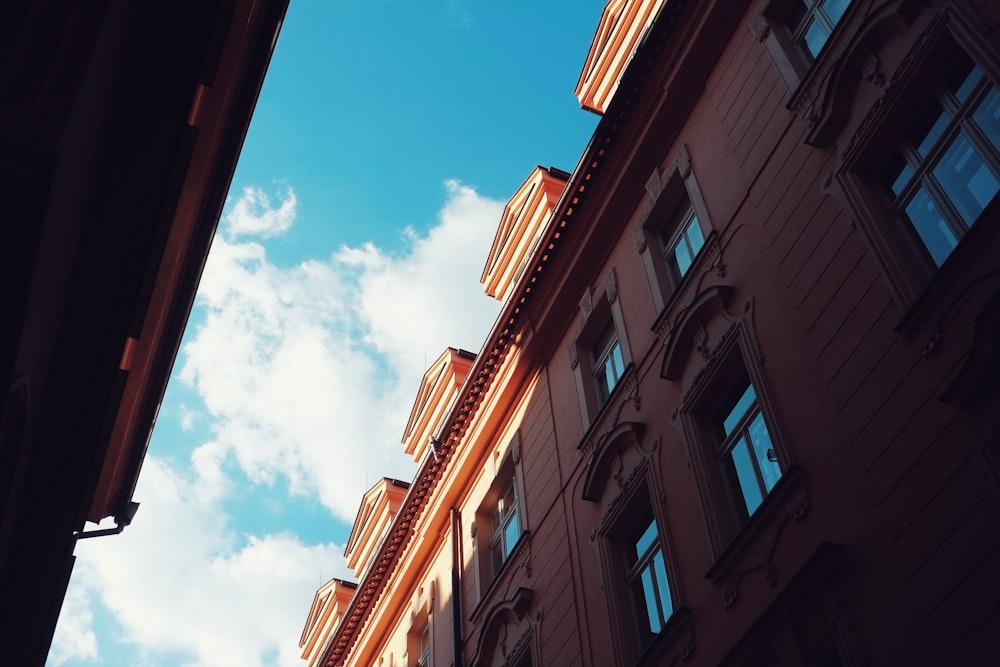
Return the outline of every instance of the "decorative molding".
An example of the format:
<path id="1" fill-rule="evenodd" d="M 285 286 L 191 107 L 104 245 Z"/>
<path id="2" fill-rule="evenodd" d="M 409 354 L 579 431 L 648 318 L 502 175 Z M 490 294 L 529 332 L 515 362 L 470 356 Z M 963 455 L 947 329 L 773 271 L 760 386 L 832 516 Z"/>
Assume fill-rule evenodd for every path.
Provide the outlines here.
<path id="1" fill-rule="evenodd" d="M 713 285 L 694 296 L 690 306 L 681 313 L 675 323 L 664 335 L 666 350 L 661 367 L 661 378 L 672 380 L 679 379 L 691 349 L 706 349 L 703 355 L 707 360 L 711 356 L 707 351 L 708 341 L 704 325 L 720 313 L 724 313 L 733 293 L 733 287 L 726 285 Z M 702 339 L 697 339 L 699 330 L 703 333 Z"/>
<path id="2" fill-rule="evenodd" d="M 687 179 L 691 174 L 691 161 L 690 156 L 687 150 L 686 145 L 682 144 L 679 149 L 675 162 L 676 168 L 681 179 Z"/>
<path id="3" fill-rule="evenodd" d="M 534 594 L 533 590 L 523 587 L 518 587 L 510 598 L 497 602 L 491 607 L 484 617 L 477 636 L 476 647 L 471 664 L 476 665 L 481 664 L 482 660 L 493 651 L 495 647 L 500 647 L 502 654 L 506 656 L 506 626 L 511 623 L 519 624 L 524 620 L 533 600 Z M 523 632 L 530 632 L 530 627 Z"/>
<path id="4" fill-rule="evenodd" d="M 759 42 L 764 42 L 771 32 L 771 29 L 766 18 L 763 14 L 756 14 L 751 20 L 749 24 L 750 29 L 755 39 Z"/>
<path id="5" fill-rule="evenodd" d="M 612 466 L 615 460 L 620 460 L 620 453 L 628 447 L 639 443 L 645 431 L 645 424 L 641 422 L 624 422 L 604 434 L 596 440 L 588 459 L 581 496 L 584 500 L 597 501 L 601 496 L 608 479 L 612 477 Z M 626 485 L 626 480 L 621 479 L 620 467 L 616 477 L 620 489 Z"/>
<path id="6" fill-rule="evenodd" d="M 881 61 L 876 53 L 872 52 L 867 55 L 861 66 L 861 72 L 865 79 L 880 88 L 885 86 L 886 80 L 885 74 L 882 70 L 882 65 Z"/>
<path id="7" fill-rule="evenodd" d="M 926 54 L 928 43 L 940 35 L 944 25 L 942 20 L 944 13 L 939 11 L 930 20 L 926 28 L 921 33 L 894 72 L 882 94 L 873 104 L 858 126 L 841 155 L 841 162 L 845 165 L 854 161 L 861 147 L 867 144 L 876 126 L 880 124 L 887 110 L 899 95 L 900 91 L 910 80 L 914 72 L 923 61 Z"/>

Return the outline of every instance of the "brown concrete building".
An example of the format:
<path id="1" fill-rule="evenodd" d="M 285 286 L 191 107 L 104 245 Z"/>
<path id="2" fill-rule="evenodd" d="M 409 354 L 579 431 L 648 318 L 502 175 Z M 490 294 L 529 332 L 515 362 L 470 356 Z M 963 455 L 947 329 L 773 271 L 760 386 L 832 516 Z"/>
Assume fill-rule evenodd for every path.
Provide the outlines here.
<path id="1" fill-rule="evenodd" d="M 179 0 L 159 3 L 100 0 L 13 1 L 0 8 L 0 198 L 5 206 L 0 221 L 0 384 L 3 388 L 0 416 L 0 664 L 16 666 L 43 665 L 73 565 L 76 540 L 118 532 L 131 521 L 137 506 L 132 495 L 156 414 L 288 0 Z M 113 517 L 118 528 L 85 531 L 85 522 Z"/>
<path id="2" fill-rule="evenodd" d="M 396 508 L 374 488 L 358 521 L 387 526 L 373 553 L 356 561 L 357 588 L 315 604 L 302 637 L 310 665 L 463 666 L 731 665 L 735 666 L 992 665 L 1000 622 L 1000 391 L 1000 95 L 999 4 L 985 0 L 609 1 L 576 92 L 585 107 L 603 116 L 574 173 L 537 168 L 510 201 L 487 262 L 482 283 L 504 304 L 501 316 L 476 359 L 449 350 L 426 372 L 403 443 L 421 467 Z"/>

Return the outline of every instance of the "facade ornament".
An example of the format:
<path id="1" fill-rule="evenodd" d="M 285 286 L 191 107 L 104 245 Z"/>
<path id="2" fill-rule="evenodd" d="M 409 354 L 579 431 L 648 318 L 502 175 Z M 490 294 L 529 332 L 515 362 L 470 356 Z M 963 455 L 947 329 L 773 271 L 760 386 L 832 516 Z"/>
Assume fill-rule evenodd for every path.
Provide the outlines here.
<path id="1" fill-rule="evenodd" d="M 875 53 L 869 53 L 862 64 L 861 69 L 862 74 L 866 80 L 881 88 L 885 86 L 886 80 L 885 75 L 881 68 L 881 61 Z"/>
<path id="2" fill-rule="evenodd" d="M 770 26 L 763 14 L 756 14 L 751 20 L 749 26 L 754 38 L 759 42 L 764 42 L 769 35 L 771 30 Z"/>

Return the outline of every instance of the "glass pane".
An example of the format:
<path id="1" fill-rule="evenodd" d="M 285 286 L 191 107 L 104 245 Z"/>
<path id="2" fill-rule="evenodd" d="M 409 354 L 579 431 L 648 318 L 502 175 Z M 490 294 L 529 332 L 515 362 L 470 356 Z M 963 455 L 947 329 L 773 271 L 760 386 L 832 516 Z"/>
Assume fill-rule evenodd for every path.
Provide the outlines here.
<path id="1" fill-rule="evenodd" d="M 511 513 L 510 519 L 505 527 L 504 534 L 504 558 L 510 555 L 521 533 L 520 529 L 519 518 L 516 511 Z"/>
<path id="2" fill-rule="evenodd" d="M 678 240 L 673 252 L 675 259 L 679 277 L 683 277 L 691 266 L 692 262 L 691 254 L 683 236 L 681 236 Z"/>
<path id="3" fill-rule="evenodd" d="M 745 503 L 748 515 L 752 515 L 762 502 L 763 496 L 756 475 L 753 462 L 745 439 L 741 439 L 734 448 L 731 454 L 741 489 L 743 499 Z"/>
<path id="4" fill-rule="evenodd" d="M 740 421 L 746 414 L 757 398 L 752 384 L 748 384 L 746 389 L 733 408 L 724 420 L 723 425 L 725 435 L 727 436 L 731 434 Z"/>
<path id="5" fill-rule="evenodd" d="M 807 50 L 814 59 L 818 56 L 828 38 L 829 34 L 824 27 L 814 19 L 810 19 L 810 24 L 804 35 L 803 42 Z"/>
<path id="6" fill-rule="evenodd" d="M 974 224 L 985 207 L 990 203 L 1000 187 L 1000 182 L 990 169 L 965 135 L 961 132 L 954 140 L 940 161 L 933 169 L 933 173 L 949 198 L 958 210 L 968 226 Z"/>
<path id="7" fill-rule="evenodd" d="M 660 549 L 656 554 L 653 561 L 653 567 L 656 578 L 659 596 L 661 611 L 664 618 L 669 617 L 673 609 L 669 585 L 668 583 L 663 553 Z"/>
<path id="8" fill-rule="evenodd" d="M 939 140 L 950 121 L 951 117 L 940 105 L 936 100 L 932 100 L 919 116 L 916 124 L 910 134 L 910 139 L 916 147 L 921 156 L 926 157 L 935 144 Z"/>
<path id="9" fill-rule="evenodd" d="M 990 86 L 989 92 L 974 113 L 973 118 L 992 144 L 994 149 L 1000 150 L 1000 92 L 994 87 Z"/>
<path id="10" fill-rule="evenodd" d="M 697 216 L 693 216 L 691 221 L 685 233 L 689 241 L 692 254 L 696 256 L 704 244 L 704 237 Z"/>
<path id="11" fill-rule="evenodd" d="M 766 491 L 770 493 L 781 476 L 781 469 L 776 456 L 771 439 L 762 414 L 758 413 L 749 426 L 747 430 L 756 458 L 757 463 Z"/>
<path id="12" fill-rule="evenodd" d="M 624 364 L 622 352 L 620 344 L 616 341 L 609 356 L 615 371 L 614 375 L 615 383 L 620 379 L 624 371 Z"/>
<path id="13" fill-rule="evenodd" d="M 941 265 L 957 244 L 957 240 L 926 191 L 921 188 L 906 207 L 905 213 L 936 264 Z"/>
<path id="14" fill-rule="evenodd" d="M 661 625 L 656 605 L 655 593 L 653 587 L 652 574 L 649 567 L 646 567 L 641 574 L 641 581 L 642 593 L 644 598 L 650 629 L 653 633 L 657 633 L 661 630 Z"/>
<path id="15" fill-rule="evenodd" d="M 820 4 L 821 8 L 834 26 L 839 23 L 851 2 L 851 0 L 825 0 Z"/>
<path id="16" fill-rule="evenodd" d="M 632 561 L 635 562 L 649 550 L 657 538 L 657 533 L 655 521 L 651 521 L 641 535 L 636 541 L 635 548 L 635 557 Z"/>

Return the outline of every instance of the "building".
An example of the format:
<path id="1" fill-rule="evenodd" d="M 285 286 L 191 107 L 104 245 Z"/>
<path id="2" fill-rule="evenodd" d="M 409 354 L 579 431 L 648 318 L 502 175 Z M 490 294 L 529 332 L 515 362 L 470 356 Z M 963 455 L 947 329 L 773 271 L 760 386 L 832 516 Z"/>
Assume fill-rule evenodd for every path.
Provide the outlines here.
<path id="1" fill-rule="evenodd" d="M 75 543 L 80 539 L 119 532 L 131 521 L 137 507 L 132 495 L 156 414 L 288 0 L 183 0 L 161 3 L 98 0 L 14 1 L 0 9 L 0 192 L 5 205 L 0 231 L 0 372 L 0 637 L 6 665 L 43 665 L 73 566 Z M 84 525 L 113 516 L 117 527 L 97 530 Z"/>
<path id="2" fill-rule="evenodd" d="M 905 664 L 986 665 L 1000 626 L 1000 391 L 1000 224 L 1000 4 L 985 1 L 847 0 L 705 2 L 609 0 L 576 91 L 583 106 L 603 116 L 574 173 L 536 168 L 507 205 L 482 278 L 487 291 L 504 303 L 497 324 L 474 360 L 451 349 L 428 369 L 404 435 L 404 448 L 420 462 L 418 473 L 397 505 L 360 513 L 353 534 L 382 535 L 374 552 L 356 559 L 357 588 L 311 611 L 302 639 L 311 666 L 689 665 L 838 667 Z"/>

